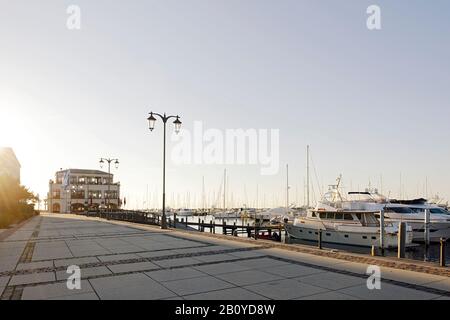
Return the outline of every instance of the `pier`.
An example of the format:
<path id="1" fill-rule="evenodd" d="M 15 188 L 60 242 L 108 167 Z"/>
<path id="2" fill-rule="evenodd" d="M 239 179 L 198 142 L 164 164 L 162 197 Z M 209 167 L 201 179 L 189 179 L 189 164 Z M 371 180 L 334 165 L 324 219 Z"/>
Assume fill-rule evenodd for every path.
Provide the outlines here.
<path id="1" fill-rule="evenodd" d="M 31 219 L 0 237 L 0 295 L 2 300 L 35 299 L 184 299 L 192 300 L 219 299 L 241 300 L 250 299 L 450 299 L 450 278 L 447 269 L 424 263 L 392 258 L 375 258 L 336 252 L 243 237 L 233 237 L 207 232 L 196 232 L 172 228 L 164 231 L 155 225 L 93 217 L 65 214 L 42 214 Z M 381 289 L 370 290 L 367 285 L 368 267 L 373 264 L 379 265 L 381 273 Z M 81 271 L 81 288 L 72 290 L 67 288 L 67 267 L 77 265 Z"/>

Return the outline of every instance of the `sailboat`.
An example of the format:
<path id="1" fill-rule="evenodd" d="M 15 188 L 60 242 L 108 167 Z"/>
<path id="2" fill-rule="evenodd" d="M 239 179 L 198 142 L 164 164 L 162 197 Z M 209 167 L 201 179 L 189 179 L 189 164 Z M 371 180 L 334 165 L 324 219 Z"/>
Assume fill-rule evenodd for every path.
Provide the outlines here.
<path id="1" fill-rule="evenodd" d="M 238 218 L 240 217 L 240 213 L 229 210 L 227 210 L 226 205 L 226 182 L 227 180 L 226 169 L 224 169 L 223 191 L 223 211 L 220 211 L 213 214 L 214 217 L 220 219 L 233 219 Z"/>

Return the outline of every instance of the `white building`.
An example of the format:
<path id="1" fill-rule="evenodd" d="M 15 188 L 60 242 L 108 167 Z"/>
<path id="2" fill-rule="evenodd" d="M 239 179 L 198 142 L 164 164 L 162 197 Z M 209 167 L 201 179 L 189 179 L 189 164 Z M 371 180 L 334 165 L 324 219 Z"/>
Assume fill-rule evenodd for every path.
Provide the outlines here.
<path id="1" fill-rule="evenodd" d="M 0 176 L 4 175 L 8 175 L 14 178 L 20 183 L 20 174 L 21 166 L 12 148 L 8 148 L 0 147 Z"/>
<path id="2" fill-rule="evenodd" d="M 56 172 L 55 177 L 55 181 L 50 180 L 49 184 L 48 203 L 48 208 L 49 212 L 60 213 L 73 213 L 87 211 L 95 211 L 108 208 L 113 209 L 119 208 L 121 204 L 120 197 L 120 183 L 113 183 L 113 174 L 97 170 L 73 169 L 69 169 Z"/>

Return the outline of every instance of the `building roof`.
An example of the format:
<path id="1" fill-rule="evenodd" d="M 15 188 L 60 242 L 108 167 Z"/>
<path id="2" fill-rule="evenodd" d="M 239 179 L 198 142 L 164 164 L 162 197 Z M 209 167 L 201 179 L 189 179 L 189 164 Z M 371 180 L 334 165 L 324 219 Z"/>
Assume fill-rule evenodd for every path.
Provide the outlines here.
<path id="1" fill-rule="evenodd" d="M 8 147 L 0 147 L 0 163 L 15 163 L 19 168 L 21 167 L 20 163 L 17 158 L 12 148 Z"/>
<path id="2" fill-rule="evenodd" d="M 102 175 L 108 175 L 108 173 L 103 171 L 98 170 L 84 169 L 67 169 L 63 170 L 57 171 L 57 173 L 63 173 L 69 171 L 74 174 L 83 174 Z"/>

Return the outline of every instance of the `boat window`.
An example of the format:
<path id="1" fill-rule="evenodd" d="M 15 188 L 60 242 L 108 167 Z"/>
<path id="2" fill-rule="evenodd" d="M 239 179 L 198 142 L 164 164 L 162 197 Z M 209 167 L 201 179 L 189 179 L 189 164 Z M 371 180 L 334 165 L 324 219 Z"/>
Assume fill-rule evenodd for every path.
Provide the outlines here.
<path id="1" fill-rule="evenodd" d="M 353 218 L 351 214 L 344 214 L 344 220 L 353 220 Z"/>
<path id="2" fill-rule="evenodd" d="M 443 209 L 439 208 L 431 208 L 430 211 L 430 213 L 435 214 L 448 214 L 446 215 L 450 214 L 449 212 Z"/>
<path id="3" fill-rule="evenodd" d="M 320 219 L 326 219 L 326 215 L 328 215 L 324 212 L 320 212 Z"/>
<path id="4" fill-rule="evenodd" d="M 334 219 L 334 213 L 330 212 L 328 213 L 327 214 L 327 219 Z"/>
<path id="5" fill-rule="evenodd" d="M 411 209 L 407 207 L 389 207 L 384 211 L 389 212 L 399 213 L 406 214 L 410 214 L 415 212 Z"/>
<path id="6" fill-rule="evenodd" d="M 335 215 L 335 219 L 338 220 L 344 219 L 343 218 L 343 213 L 336 213 Z"/>
<path id="7" fill-rule="evenodd" d="M 362 221 L 362 214 L 360 213 L 356 213 L 356 215 L 358 219 L 358 220 Z"/>

